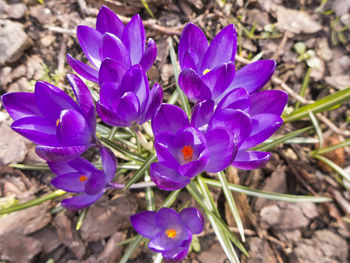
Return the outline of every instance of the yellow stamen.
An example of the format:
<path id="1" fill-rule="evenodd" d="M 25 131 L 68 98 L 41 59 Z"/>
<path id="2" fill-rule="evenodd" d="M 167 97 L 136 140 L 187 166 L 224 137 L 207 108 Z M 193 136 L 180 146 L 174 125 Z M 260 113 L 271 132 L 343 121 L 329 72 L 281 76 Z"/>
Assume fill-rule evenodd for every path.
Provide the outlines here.
<path id="1" fill-rule="evenodd" d="M 192 161 L 193 155 L 193 150 L 191 146 L 184 146 L 181 151 L 183 155 L 184 160 L 185 162 L 189 162 Z"/>
<path id="2" fill-rule="evenodd" d="M 206 69 L 203 71 L 203 75 L 204 75 L 211 71 L 211 69 Z"/>
<path id="3" fill-rule="evenodd" d="M 80 183 L 81 182 L 85 182 L 87 180 L 87 176 L 83 175 L 82 174 L 79 178 Z"/>
<path id="4" fill-rule="evenodd" d="M 58 126 L 60 122 L 60 119 L 57 119 L 56 124 L 56 126 Z"/>
<path id="5" fill-rule="evenodd" d="M 167 229 L 165 233 L 166 233 L 167 237 L 171 238 L 175 238 L 177 234 L 176 230 L 172 229 Z"/>

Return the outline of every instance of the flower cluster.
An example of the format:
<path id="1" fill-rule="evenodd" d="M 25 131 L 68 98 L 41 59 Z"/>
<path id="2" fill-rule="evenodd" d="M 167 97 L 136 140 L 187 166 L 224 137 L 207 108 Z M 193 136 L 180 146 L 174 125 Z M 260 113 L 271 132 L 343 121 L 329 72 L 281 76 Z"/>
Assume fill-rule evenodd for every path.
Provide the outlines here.
<path id="1" fill-rule="evenodd" d="M 275 90 L 258 91 L 268 82 L 276 67 L 275 61 L 263 60 L 252 63 L 236 71 L 234 63 L 237 43 L 235 27 L 230 25 L 221 30 L 209 45 L 203 32 L 191 22 L 184 29 L 179 42 L 178 52 L 180 65 L 179 86 L 194 105 L 190 117 L 178 106 L 162 103 L 163 95 L 161 86 L 157 83 L 151 88 L 146 74 L 156 60 L 157 50 L 155 40 L 149 39 L 146 45 L 145 30 L 139 15 L 135 15 L 126 26 L 111 10 L 103 5 L 97 17 L 96 29 L 82 25 L 77 27 L 77 36 L 83 52 L 91 65 L 85 64 L 67 53 L 67 62 L 80 76 L 99 85 L 99 100 L 95 103 L 85 83 L 76 75 L 67 74 L 76 101 L 59 88 L 42 81 L 36 83 L 34 93 L 20 92 L 2 95 L 3 105 L 13 119 L 12 129 L 36 144 L 36 153 L 48 163 L 49 167 L 57 176 L 50 181 L 55 187 L 78 195 L 62 200 L 62 206 L 67 209 L 79 210 L 93 204 L 110 188 L 115 188 L 117 184 L 113 182 L 117 166 L 117 161 L 112 151 L 101 144 L 96 135 L 96 112 L 105 124 L 117 127 L 134 127 L 151 120 L 155 149 L 158 161 L 150 165 L 150 178 L 160 189 L 175 190 L 183 188 L 196 176 L 204 171 L 211 173 L 219 172 L 231 165 L 240 169 L 255 169 L 264 166 L 270 157 L 270 153 L 250 150 L 268 138 L 283 124 L 281 114 L 287 101 L 287 93 Z M 199 234 L 203 228 L 203 217 L 196 208 L 186 208 L 178 213 L 168 208 L 161 208 L 158 212 L 148 211 L 131 216 L 131 222 L 138 233 L 149 239 L 149 249 L 160 254 L 168 261 L 180 261 L 188 254 L 193 234 Z M 80 156 L 91 147 L 98 147 L 101 156 L 102 170 Z"/>

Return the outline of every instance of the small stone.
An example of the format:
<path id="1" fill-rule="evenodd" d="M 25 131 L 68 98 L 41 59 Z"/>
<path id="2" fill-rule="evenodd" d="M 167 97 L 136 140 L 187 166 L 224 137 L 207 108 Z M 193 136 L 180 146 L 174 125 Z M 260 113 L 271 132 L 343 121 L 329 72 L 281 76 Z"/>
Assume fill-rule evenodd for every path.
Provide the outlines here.
<path id="1" fill-rule="evenodd" d="M 266 240 L 256 237 L 252 237 L 247 240 L 249 247 L 250 248 L 248 252 L 250 257 L 248 258 L 247 262 L 250 263 L 262 263 L 266 262 L 273 263 L 277 262 L 274 253 L 269 244 Z"/>
<path id="2" fill-rule="evenodd" d="M 61 242 L 65 245 L 71 249 L 74 254 L 78 259 L 82 259 L 85 254 L 86 250 L 84 245 L 79 236 L 76 230 L 72 228 L 71 222 L 63 213 L 59 213 L 55 218 L 54 217 L 53 224 L 57 230 L 58 237 Z"/>
<path id="3" fill-rule="evenodd" d="M 41 243 L 33 237 L 28 237 L 20 235 L 10 235 L 6 236 L 0 236 L 0 259 L 3 260 L 19 263 L 30 263 L 35 256 L 41 251 Z"/>
<path id="4" fill-rule="evenodd" d="M 52 24 L 55 20 L 56 19 L 54 15 L 52 14 L 51 10 L 42 5 L 36 5 L 38 6 L 34 6 L 30 7 L 30 15 L 36 19 L 41 24 Z"/>
<path id="5" fill-rule="evenodd" d="M 21 3 L 16 3 L 18 4 L 12 4 L 8 6 L 8 13 L 10 18 L 17 19 L 21 19 L 25 14 L 27 10 L 27 8 L 25 4 Z"/>
<path id="6" fill-rule="evenodd" d="M 46 35 L 42 38 L 40 40 L 40 44 L 44 46 L 45 47 L 49 47 L 56 39 L 55 35 L 47 34 L 49 35 Z"/>
<path id="7" fill-rule="evenodd" d="M 55 232 L 52 228 L 48 226 L 32 234 L 32 237 L 41 242 L 42 246 L 42 251 L 46 254 L 48 254 L 55 250 L 55 249 L 61 245 L 61 243 L 58 239 L 58 237 L 56 231 Z"/>
<path id="8" fill-rule="evenodd" d="M 23 25 L 19 23 L 8 20 L 0 20 L 0 65 L 7 63 L 12 63 L 16 61 L 21 58 L 23 53 L 26 49 L 32 45 L 32 41 L 23 30 Z"/>
<path id="9" fill-rule="evenodd" d="M 285 8 L 281 6 L 278 6 L 276 11 L 277 21 L 276 27 L 281 30 L 286 31 L 298 34 L 303 33 L 308 34 L 312 34 L 317 32 L 321 30 L 322 26 L 317 22 L 309 15 L 306 12 Z"/>
<path id="10" fill-rule="evenodd" d="M 218 263 L 222 263 L 226 262 L 227 258 L 221 247 L 219 243 L 215 243 L 208 249 L 204 251 L 204 250 L 198 255 L 198 259 L 203 263 L 211 263 L 215 262 Z"/>
<path id="11" fill-rule="evenodd" d="M 99 256 L 97 260 L 97 262 L 111 263 L 118 262 L 119 262 L 120 259 L 122 255 L 122 246 L 118 246 L 117 244 L 122 241 L 124 240 L 125 236 L 126 235 L 121 232 L 115 232 L 110 238 L 105 246 L 104 250 Z"/>
<path id="12" fill-rule="evenodd" d="M 42 59 L 38 55 L 34 55 L 30 57 L 29 57 L 26 63 L 27 71 L 27 79 L 32 80 L 30 79 L 39 80 L 44 76 L 43 65 L 44 63 Z"/>

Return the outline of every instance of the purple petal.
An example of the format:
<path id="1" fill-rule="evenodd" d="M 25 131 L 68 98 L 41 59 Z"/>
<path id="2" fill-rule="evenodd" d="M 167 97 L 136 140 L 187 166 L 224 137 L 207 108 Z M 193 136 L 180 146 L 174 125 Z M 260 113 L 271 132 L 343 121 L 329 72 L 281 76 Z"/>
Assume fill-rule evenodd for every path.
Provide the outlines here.
<path id="1" fill-rule="evenodd" d="M 69 96 L 65 92 L 54 86 L 48 83 L 42 81 L 38 81 L 35 85 L 35 92 L 34 92 L 36 104 L 43 115 L 47 118 L 51 120 L 55 123 L 59 117 L 62 110 L 71 109 L 78 111 L 81 111 L 77 103 Z"/>
<path id="2" fill-rule="evenodd" d="M 100 103 L 102 102 L 98 101 L 96 105 L 96 110 L 101 119 L 106 123 L 113 126 L 126 127 L 130 126 L 131 124 L 126 120 L 120 117 L 119 114 Z"/>
<path id="3" fill-rule="evenodd" d="M 157 235 L 152 238 L 149 243 L 148 246 L 153 252 L 162 252 L 173 248 L 176 247 L 177 243 L 166 235 L 165 231 L 160 231 L 162 232 L 158 232 Z"/>
<path id="4" fill-rule="evenodd" d="M 130 216 L 130 220 L 132 225 L 137 232 L 143 236 L 150 239 L 157 235 L 161 229 L 156 225 L 156 212 L 150 211 L 146 211 Z"/>
<path id="5" fill-rule="evenodd" d="M 213 114 L 215 104 L 213 100 L 205 100 L 207 101 L 202 101 L 198 103 L 192 108 L 192 112 L 191 117 L 192 115 L 191 121 L 191 125 L 202 131 L 205 131 L 210 120 Z"/>
<path id="6" fill-rule="evenodd" d="M 248 114 L 250 113 L 250 110 L 251 104 L 248 92 L 243 88 L 237 88 L 227 93 L 227 94 L 220 102 L 218 105 L 216 110 L 219 111 L 223 109 L 228 108 L 236 110 L 240 110 Z M 261 102 L 264 103 L 264 101 Z"/>
<path id="7" fill-rule="evenodd" d="M 176 247 L 173 249 L 162 252 L 162 255 L 165 260 L 171 262 L 178 262 L 183 260 L 187 256 L 190 246 L 192 238 L 191 236 L 191 241 L 190 239 L 187 245 L 185 246 Z"/>
<path id="8" fill-rule="evenodd" d="M 3 105 L 9 114 L 14 120 L 15 121 L 19 119 L 27 117 L 34 116 L 42 117 L 42 115 L 36 105 L 35 98 L 33 93 L 21 92 L 15 92 L 13 93 L 8 93 L 4 94 L 1 98 Z"/>
<path id="9" fill-rule="evenodd" d="M 276 62 L 272 60 L 263 60 L 254 62 L 245 66 L 237 71 L 234 79 L 231 85 L 230 84 L 229 91 L 239 87 L 243 87 L 247 90 L 249 94 L 251 94 L 261 89 L 270 79 L 275 70 L 276 66 Z"/>
<path id="10" fill-rule="evenodd" d="M 287 103 L 288 95 L 286 92 L 279 90 L 265 90 L 267 91 L 262 91 L 254 94 L 250 96 L 251 105 L 251 109 L 250 114 L 253 115 L 261 113 L 268 113 L 277 115 L 281 115 L 286 104 Z"/>
<path id="11" fill-rule="evenodd" d="M 176 169 L 179 167 L 179 163 L 177 159 L 174 156 L 172 151 L 170 151 L 172 140 L 167 139 L 174 136 L 169 136 L 169 134 L 163 133 L 159 135 L 159 136 L 155 142 L 154 145 L 157 154 L 157 158 L 160 163 L 164 163 L 167 167 L 172 169 Z"/>
<path id="12" fill-rule="evenodd" d="M 48 164 L 52 172 L 53 172 L 57 175 L 62 175 L 70 173 L 90 174 L 92 172 L 96 171 L 96 169 L 94 165 L 93 165 L 88 161 L 85 158 L 79 157 L 67 162 L 48 162 Z"/>
<path id="13" fill-rule="evenodd" d="M 214 100 L 215 100 L 219 99 L 233 81 L 235 74 L 235 67 L 233 62 L 229 62 L 231 63 L 226 63 L 211 70 L 207 73 L 201 78 L 206 85 L 211 91 L 212 96 L 210 97 Z"/>
<path id="14" fill-rule="evenodd" d="M 142 115 L 142 116 L 139 121 L 138 124 L 142 124 L 147 121 L 154 117 L 154 116 L 159 109 L 162 101 L 163 99 L 163 94 L 162 87 L 157 83 L 156 83 L 151 90 L 149 96 L 148 102 Z"/>
<path id="15" fill-rule="evenodd" d="M 120 38 L 124 29 L 124 25 L 117 15 L 107 7 L 103 5 L 102 5 L 99 12 L 97 16 L 96 25 L 96 30 L 98 31 L 102 34 L 106 33 L 110 33 L 115 35 L 119 38 Z"/>
<path id="16" fill-rule="evenodd" d="M 83 81 L 77 76 L 71 74 L 67 74 L 67 77 L 71 84 L 74 93 L 81 110 L 89 125 L 90 130 L 95 134 L 96 124 L 95 109 L 94 105 L 94 101 L 92 96 L 89 90 Z"/>
<path id="17" fill-rule="evenodd" d="M 179 58 L 181 69 L 187 68 L 184 62 L 185 53 L 191 48 L 191 54 L 194 64 L 196 65 L 200 64 L 203 57 L 208 47 L 208 42 L 203 32 L 195 25 L 191 23 L 188 23 L 183 30 L 180 38 L 178 50 Z"/>
<path id="18" fill-rule="evenodd" d="M 103 43 L 101 53 L 102 51 L 102 56 L 104 59 L 107 58 L 117 61 L 121 64 L 126 68 L 130 68 L 131 64 L 129 52 L 125 46 L 120 39 L 113 35 L 109 33 L 105 33 L 103 37 Z"/>
<path id="19" fill-rule="evenodd" d="M 233 134 L 235 143 L 238 148 L 244 140 L 250 135 L 251 129 L 251 125 L 252 127 L 250 116 L 245 113 L 239 110 L 225 109 L 215 113 L 210 122 L 208 127 L 208 131 L 214 128 L 218 127 L 222 127 L 227 129 Z"/>
<path id="20" fill-rule="evenodd" d="M 239 169 L 246 170 L 251 170 L 261 168 L 265 166 L 269 159 L 271 155 L 272 154 L 267 152 L 249 151 L 238 151 L 238 152 L 234 161 L 231 165 Z"/>
<path id="21" fill-rule="evenodd" d="M 117 101 L 118 107 L 116 111 L 117 111 L 118 115 L 130 123 L 137 120 L 140 114 L 140 104 L 138 99 L 135 94 L 131 92 L 127 92 L 122 98 L 121 97 L 118 103 Z"/>
<path id="22" fill-rule="evenodd" d="M 122 80 L 121 87 L 124 93 L 125 92 L 131 92 L 135 94 L 140 104 L 140 111 L 143 112 L 147 104 L 149 96 L 149 85 L 147 77 L 145 73 L 142 69 L 140 65 L 137 64 L 130 68 L 125 74 Z"/>
<path id="23" fill-rule="evenodd" d="M 88 80 L 93 82 L 98 83 L 98 72 L 96 69 L 89 66 L 75 59 L 69 54 L 67 54 L 66 57 L 68 63 L 72 68 L 75 72 L 84 78 Z"/>
<path id="24" fill-rule="evenodd" d="M 36 144 L 55 146 L 59 145 L 56 135 L 56 128 L 53 122 L 43 118 L 39 117 L 28 117 L 19 119 L 12 123 L 11 128 L 26 138 L 30 140 Z"/>
<path id="25" fill-rule="evenodd" d="M 217 128 L 211 130 L 207 132 L 206 137 L 209 154 L 209 161 L 204 169 L 208 172 L 218 172 L 223 170 L 232 163 L 237 152 L 237 148 L 234 142 L 234 136 L 225 128 L 221 127 Z"/>
<path id="26" fill-rule="evenodd" d="M 93 145 L 91 144 L 88 145 L 78 146 L 61 147 L 43 146 L 36 146 L 35 150 L 38 156 L 47 161 L 52 162 L 59 162 L 68 161 L 73 159 L 79 156 L 87 150 Z"/>
<path id="27" fill-rule="evenodd" d="M 206 69 L 210 70 L 222 64 L 230 62 L 235 60 L 235 56 L 237 47 L 237 34 L 234 25 L 230 24 L 221 30 L 215 37 L 212 41 L 206 52 L 202 61 L 201 68 L 199 74 L 203 74 Z"/>
<path id="28" fill-rule="evenodd" d="M 182 70 L 189 69 L 193 69 L 197 74 L 198 72 L 198 67 L 199 67 L 196 63 L 194 59 L 195 56 L 197 55 L 193 54 L 193 50 L 190 48 L 185 52 L 182 63 Z"/>
<path id="29" fill-rule="evenodd" d="M 261 113 L 263 114 L 259 114 L 252 116 L 252 130 L 249 137 L 248 137 L 240 147 L 240 149 L 248 149 L 255 146 L 269 138 L 283 123 L 283 119 L 279 116 L 271 114 L 267 114 Z"/>
<path id="30" fill-rule="evenodd" d="M 202 172 L 206 166 L 206 163 L 207 165 L 209 159 L 209 155 L 207 151 L 205 151 L 202 157 L 197 160 L 193 161 L 183 165 L 178 168 L 178 172 L 183 176 L 188 178 L 192 178 L 196 176 Z"/>
<path id="31" fill-rule="evenodd" d="M 77 27 L 77 34 L 78 40 L 83 51 L 85 55 L 89 60 L 92 64 L 94 67 L 99 68 L 100 67 L 102 58 L 101 59 L 102 37 L 103 35 L 96 30 L 90 27 L 83 25 L 81 25 Z"/>
<path id="32" fill-rule="evenodd" d="M 114 110 L 117 108 L 116 101 L 118 100 L 123 96 L 124 92 L 119 84 L 115 82 L 107 82 L 101 85 L 100 86 L 100 101 L 102 104 L 107 106 Z"/>
<path id="33" fill-rule="evenodd" d="M 116 170 L 117 164 L 117 160 L 115 156 L 111 150 L 109 148 L 105 147 L 100 147 L 100 157 L 101 155 L 103 169 L 107 177 L 107 182 L 111 182 L 114 177 Z"/>
<path id="34" fill-rule="evenodd" d="M 170 226 L 182 225 L 183 223 L 178 213 L 172 209 L 164 207 L 157 212 L 156 219 L 156 226 L 157 224 L 160 228 L 165 229 L 169 227 Z"/>
<path id="35" fill-rule="evenodd" d="M 94 195 L 99 193 L 100 192 L 105 188 L 106 184 L 106 177 L 105 173 L 99 170 L 94 171 L 96 172 L 91 173 L 90 177 L 88 179 L 85 184 L 85 192 L 90 195 Z"/>
<path id="36" fill-rule="evenodd" d="M 69 210 L 76 211 L 87 207 L 94 203 L 102 196 L 103 192 L 102 192 L 95 195 L 88 195 L 86 194 L 78 195 L 68 199 L 64 199 L 61 203 L 62 207 Z"/>
<path id="37" fill-rule="evenodd" d="M 203 217 L 199 210 L 195 208 L 191 207 L 190 207 L 183 209 L 179 214 L 181 218 L 188 228 L 191 230 L 192 234 L 199 234 L 203 231 L 204 221 Z"/>
<path id="38" fill-rule="evenodd" d="M 99 72 L 99 82 L 100 86 L 105 83 L 108 82 L 115 82 L 119 84 L 121 83 L 123 77 L 127 70 L 122 64 L 116 61 L 106 58 L 108 59 L 104 59 L 101 65 Z"/>
<path id="39" fill-rule="evenodd" d="M 175 135 L 177 131 L 185 127 L 189 126 L 189 121 L 187 116 L 185 112 L 180 108 L 178 106 L 166 104 L 162 104 L 159 110 L 152 120 L 152 129 L 155 136 L 163 132 L 169 132 Z"/>
<path id="40" fill-rule="evenodd" d="M 185 69 L 180 73 L 178 81 L 180 87 L 186 95 L 191 101 L 195 103 L 201 100 L 207 99 L 211 99 L 212 96 L 211 91 L 208 87 L 193 69 Z"/>
<path id="41" fill-rule="evenodd" d="M 124 44 L 129 51 L 132 64 L 132 65 L 140 63 L 142 56 L 144 53 L 146 39 L 145 35 L 145 31 L 141 18 L 138 14 L 136 14 L 125 27 L 121 39 Z"/>
<path id="42" fill-rule="evenodd" d="M 78 112 L 74 110 L 62 110 L 57 128 L 57 137 L 62 146 L 72 146 L 83 145 L 87 144 L 91 141 L 92 137 L 91 131 L 84 117 Z"/>
<path id="43" fill-rule="evenodd" d="M 140 66 L 141 64 L 143 70 L 146 72 L 151 68 L 156 59 L 157 55 L 157 47 L 155 42 L 152 38 L 148 38 L 148 43 L 144 53 L 142 56 L 140 63 Z"/>
<path id="44" fill-rule="evenodd" d="M 51 180 L 51 184 L 57 188 L 61 189 L 65 191 L 76 193 L 81 193 L 85 191 L 85 183 L 84 179 L 86 179 L 81 176 L 86 176 L 86 175 L 79 173 L 67 173 L 69 174 L 64 174 L 57 176 L 53 179 Z"/>
<path id="45" fill-rule="evenodd" d="M 190 182 L 190 178 L 186 177 L 180 175 L 176 170 L 168 168 L 165 166 L 159 163 L 152 163 L 150 167 L 150 175 L 152 180 L 160 189 L 164 190 L 171 191 L 183 188 L 184 187 Z"/>

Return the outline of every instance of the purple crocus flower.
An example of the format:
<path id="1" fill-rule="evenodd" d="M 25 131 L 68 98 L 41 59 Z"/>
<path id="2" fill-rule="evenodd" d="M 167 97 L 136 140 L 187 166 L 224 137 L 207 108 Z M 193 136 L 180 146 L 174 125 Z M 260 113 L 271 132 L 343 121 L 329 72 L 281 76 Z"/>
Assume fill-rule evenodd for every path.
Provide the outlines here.
<path id="1" fill-rule="evenodd" d="M 148 247 L 153 251 L 157 253 L 161 253 L 164 259 L 171 262 L 180 261 L 186 257 L 192 240 L 192 235 L 201 233 L 203 229 L 203 218 L 200 212 L 195 208 L 190 207 L 184 209 L 179 213 L 178 213 L 172 209 L 166 208 L 161 208 L 158 212 L 146 211 L 136 214 L 130 217 L 131 223 L 137 232 L 150 240 Z"/>
<path id="2" fill-rule="evenodd" d="M 246 133 L 246 126 L 250 128 L 250 118 L 244 113 L 238 112 L 227 117 L 226 123 L 220 119 L 215 119 L 211 124 L 205 134 L 195 127 L 190 125 L 188 118 L 182 109 L 173 105 L 163 104 L 155 116 L 152 121 L 152 127 L 155 138 L 155 147 L 157 154 L 158 162 L 152 163 L 150 167 L 150 175 L 152 180 L 160 189 L 167 190 L 174 190 L 182 188 L 188 184 L 191 179 L 203 171 L 214 172 L 218 172 L 224 169 L 233 161 L 236 151 L 236 144 L 242 138 L 237 134 L 242 134 Z"/>
<path id="3" fill-rule="evenodd" d="M 236 88 L 243 87 L 251 94 L 262 88 L 269 80 L 275 70 L 276 64 L 274 60 L 262 60 L 247 65 L 236 72 L 234 64 L 237 44 L 236 31 L 232 24 L 227 26 L 218 33 L 209 46 L 207 40 L 203 32 L 198 27 L 189 22 L 184 29 L 180 38 L 178 51 L 180 64 L 182 71 L 179 76 L 179 84 L 181 88 L 191 101 L 196 102 L 211 99 L 217 104 L 227 93 Z"/>
<path id="4" fill-rule="evenodd" d="M 35 84 L 35 89 L 34 93 L 22 92 L 8 93 L 2 96 L 2 101 L 4 106 L 14 121 L 11 125 L 12 129 L 36 144 L 36 153 L 42 158 L 48 161 L 65 161 L 70 160 L 78 156 L 95 144 L 96 140 L 95 134 L 96 124 L 96 120 L 93 99 L 87 87 L 77 76 L 71 75 L 67 75 L 73 89 L 77 102 L 60 89 L 46 82 L 40 81 Z"/>
<path id="5" fill-rule="evenodd" d="M 100 151 L 102 161 L 103 171 L 98 169 L 92 164 L 84 158 L 80 157 L 67 162 L 47 162 L 50 168 L 57 176 L 50 181 L 54 186 L 65 191 L 76 193 L 81 193 L 68 199 L 64 199 L 61 204 L 63 208 L 76 211 L 89 206 L 97 201 L 103 194 L 111 182 L 115 174 L 117 162 L 113 153 L 107 148 L 101 146 Z"/>
<path id="6" fill-rule="evenodd" d="M 139 64 L 133 66 L 128 69 L 118 62 L 110 59 L 105 59 L 102 64 L 99 72 L 100 94 L 100 100 L 98 101 L 96 106 L 97 112 L 103 121 L 113 126 L 127 127 L 136 124 L 141 124 L 151 119 L 159 108 L 163 97 L 162 87 L 156 83 L 150 91 L 149 84 L 146 74 Z"/>
<path id="7" fill-rule="evenodd" d="M 139 15 L 135 15 L 125 27 L 121 20 L 108 7 L 102 6 L 98 14 L 96 22 L 96 29 L 83 25 L 78 26 L 77 31 L 77 36 L 81 47 L 84 53 L 92 65 L 92 67 L 85 64 L 75 59 L 69 54 L 67 54 L 67 60 L 70 66 L 80 75 L 90 81 L 98 83 L 98 72 L 102 62 L 106 57 L 117 61 L 127 68 L 139 63 L 144 71 L 148 71 L 156 59 L 157 51 L 156 43 L 150 37 L 146 47 L 146 41 L 145 30 Z"/>
<path id="8" fill-rule="evenodd" d="M 271 136 L 283 123 L 283 119 L 280 117 L 287 102 L 287 93 L 279 90 L 269 90 L 263 91 L 250 95 L 246 89 L 242 88 L 236 88 L 227 94 L 220 102 L 214 111 L 215 104 L 213 100 L 200 101 L 192 110 L 192 115 L 191 124 L 207 135 L 213 125 L 223 125 L 232 131 L 231 125 L 231 121 L 236 122 L 241 122 L 245 129 L 238 129 L 233 132 L 236 141 L 237 153 L 231 165 L 240 169 L 249 170 L 263 167 L 269 159 L 271 154 L 267 152 L 251 151 L 249 149 L 263 142 Z M 239 119 L 234 117 L 240 115 Z"/>

